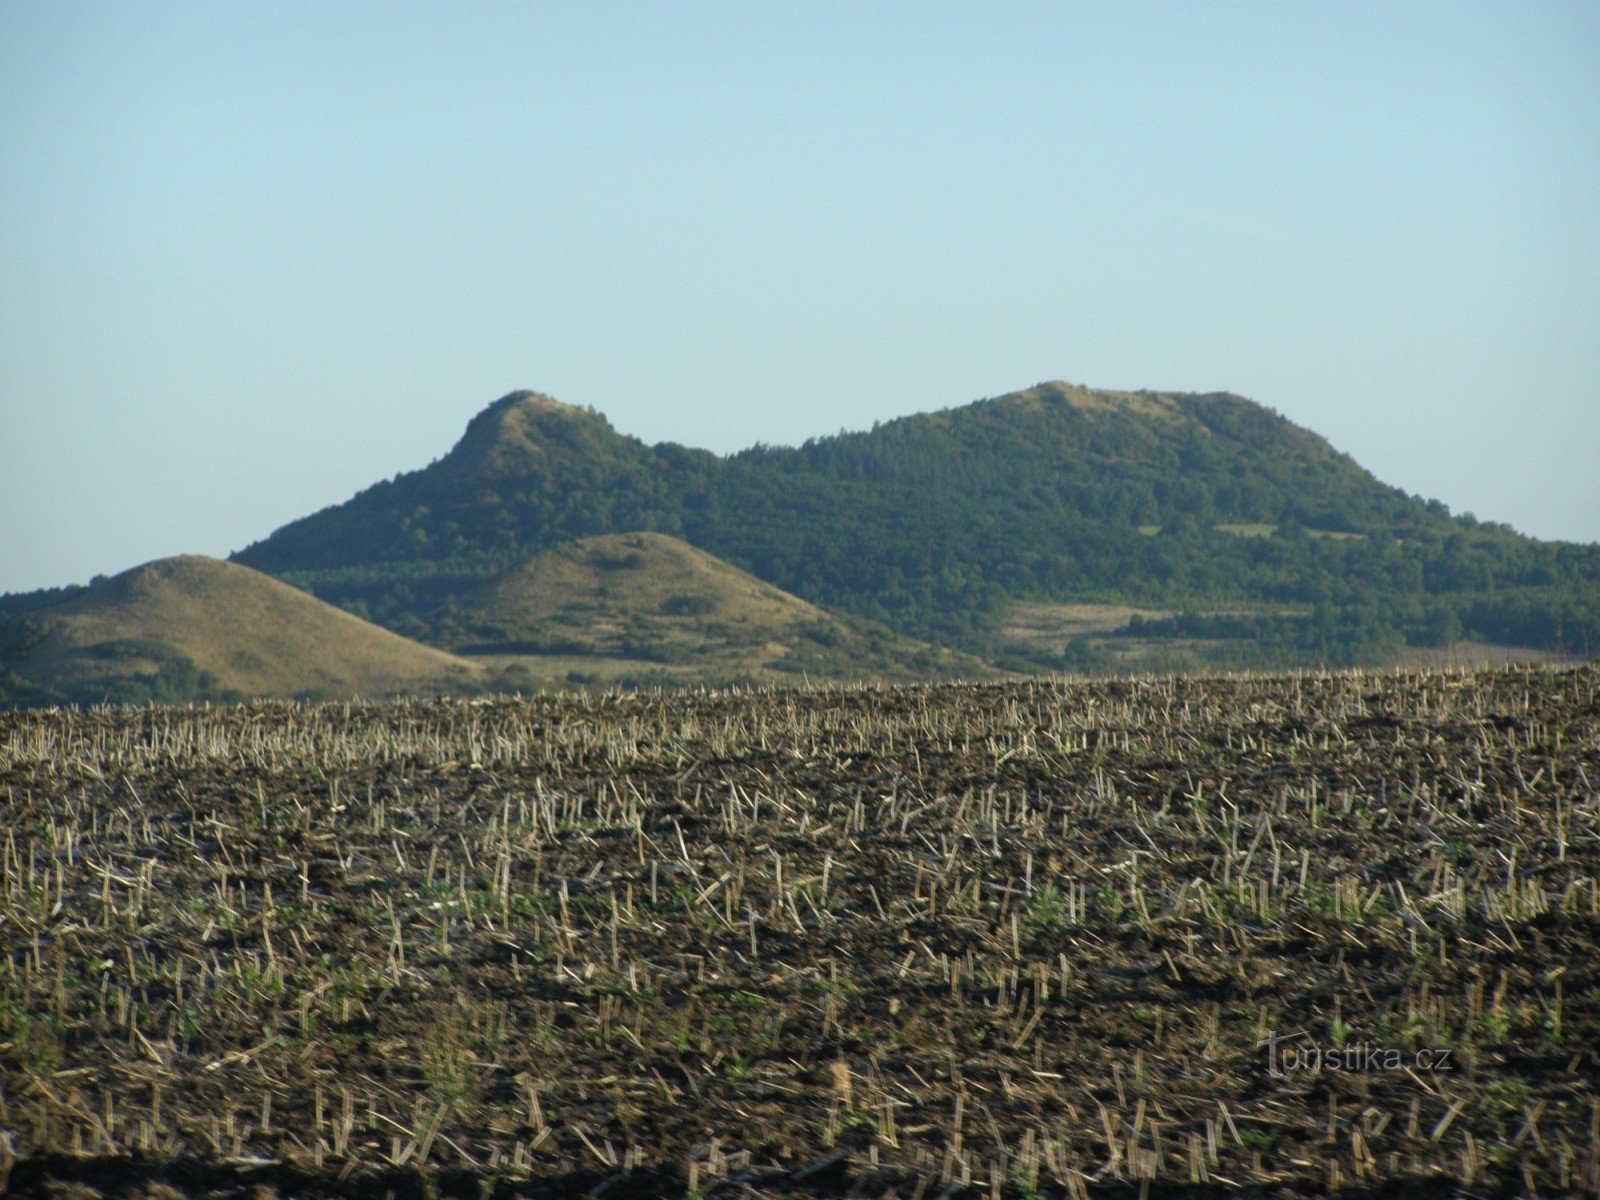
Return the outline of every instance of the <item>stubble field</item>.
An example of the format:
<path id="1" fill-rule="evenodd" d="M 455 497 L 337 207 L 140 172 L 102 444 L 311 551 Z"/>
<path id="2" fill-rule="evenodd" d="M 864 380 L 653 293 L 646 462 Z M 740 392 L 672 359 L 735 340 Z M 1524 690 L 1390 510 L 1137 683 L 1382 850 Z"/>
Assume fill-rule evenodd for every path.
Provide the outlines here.
<path id="1" fill-rule="evenodd" d="M 1344 674 L 417 703 L 0 714 L 0 1192 L 63 1197 L 834 1195 L 961 1196 L 1582 1195 L 1600 1192 L 1600 672 L 1593 666 L 1456 673 Z"/>

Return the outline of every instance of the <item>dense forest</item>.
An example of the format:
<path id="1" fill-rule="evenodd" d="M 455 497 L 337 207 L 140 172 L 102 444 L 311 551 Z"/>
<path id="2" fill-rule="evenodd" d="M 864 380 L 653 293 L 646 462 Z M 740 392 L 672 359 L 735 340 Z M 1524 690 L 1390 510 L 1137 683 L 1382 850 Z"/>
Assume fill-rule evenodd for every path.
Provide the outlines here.
<path id="1" fill-rule="evenodd" d="M 425 638 L 463 590 L 537 551 L 590 534 L 643 530 L 673 534 L 806 599 L 880 621 L 895 630 L 983 652 L 1007 603 L 1020 599 L 1126 602 L 1184 612 L 1138 632 L 1230 640 L 1253 647 L 1251 662 L 1378 662 L 1400 645 L 1441 645 L 1463 638 L 1591 653 L 1600 648 L 1600 546 L 1538 542 L 1385 485 L 1314 434 L 1238 396 L 1103 392 L 1052 382 L 1023 392 L 786 447 L 760 446 L 726 457 L 669 443 L 653 446 L 616 432 L 600 415 L 527 392 L 507 396 L 480 414 L 448 456 L 280 530 L 235 557 L 406 634 Z"/>

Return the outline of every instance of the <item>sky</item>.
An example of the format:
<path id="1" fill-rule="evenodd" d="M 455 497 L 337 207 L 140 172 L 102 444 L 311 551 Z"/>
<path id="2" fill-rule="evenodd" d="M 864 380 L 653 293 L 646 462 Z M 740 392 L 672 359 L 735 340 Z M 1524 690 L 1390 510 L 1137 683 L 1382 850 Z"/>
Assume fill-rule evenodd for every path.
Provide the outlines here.
<path id="1" fill-rule="evenodd" d="M 1540 537 L 1600 541 L 1600 4 L 1578 3 L 1155 3 L 659 2 L 506 3 L 9 0 L 0 11 L 0 592 L 79 582 L 173 553 L 229 554 L 293 520 L 445 454 L 475 412 L 519 387 L 601 410 L 622 433 L 730 452 L 758 442 L 786 444 L 1060 379 L 1100 388 L 1239 392 L 1322 434 L 1384 481 Z"/>

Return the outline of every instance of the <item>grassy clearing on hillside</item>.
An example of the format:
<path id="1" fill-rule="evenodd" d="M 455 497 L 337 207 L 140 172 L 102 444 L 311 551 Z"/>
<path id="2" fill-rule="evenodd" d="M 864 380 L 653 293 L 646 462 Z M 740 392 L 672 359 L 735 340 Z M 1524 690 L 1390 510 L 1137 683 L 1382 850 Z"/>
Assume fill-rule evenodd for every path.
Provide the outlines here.
<path id="1" fill-rule="evenodd" d="M 1241 645 L 1220 640 L 1175 636 L 1129 636 L 1127 632 L 1131 620 L 1160 621 L 1179 616 L 1178 610 L 1137 607 L 1119 603 L 1068 603 L 1020 601 L 1009 606 L 995 636 L 995 655 L 1004 662 L 1033 660 L 1056 663 L 1058 668 L 1090 674 L 1114 674 L 1217 672 L 1228 655 L 1241 653 Z M 1279 606 L 1260 610 L 1260 615 L 1286 616 L 1298 614 L 1297 608 Z M 1247 611 L 1236 606 L 1224 609 L 1205 610 L 1205 615 L 1226 616 L 1244 615 Z"/>
<path id="2" fill-rule="evenodd" d="M 1186 636 L 1160 628 L 1181 613 L 1172 609 L 1140 608 L 1118 603 L 1066 603 L 1022 601 L 1009 606 L 995 634 L 992 652 L 999 661 L 1013 663 L 1029 659 L 1056 663 L 1058 668 L 1087 674 L 1218 673 L 1227 668 L 1262 669 L 1262 658 L 1272 661 L 1269 652 L 1249 638 Z M 1571 664 L 1580 659 L 1557 651 L 1469 640 L 1436 646 L 1402 645 L 1387 651 L 1379 661 L 1385 666 L 1408 669 L 1474 669 L 1524 663 Z M 1231 606 L 1196 610 L 1195 615 L 1202 619 L 1239 617 L 1304 618 L 1311 614 L 1306 606 L 1280 605 L 1251 607 Z M 1157 623 L 1143 633 L 1129 626 L 1140 621 Z"/>
<path id="3" fill-rule="evenodd" d="M 1044 650 L 1056 647 L 1063 639 L 1093 634 L 1111 633 L 1125 628 L 1132 617 L 1159 619 L 1177 615 L 1175 610 L 1132 607 L 1124 604 L 1084 603 L 1017 602 L 1008 609 L 1000 629 L 1000 637 L 1004 643 L 1028 649 Z"/>
<path id="4" fill-rule="evenodd" d="M 1225 522 L 1216 524 L 1211 527 L 1218 532 L 1246 538 L 1274 538 L 1280 526 L 1272 522 Z M 1327 530 L 1306 527 L 1302 531 L 1307 537 L 1339 541 L 1367 541 L 1368 535 L 1363 533 L 1337 530 Z M 1160 524 L 1139 524 L 1136 530 L 1145 537 L 1152 537 L 1161 533 L 1163 528 Z"/>
<path id="5" fill-rule="evenodd" d="M 957 1197 L 1399 1194 L 1578 1194 L 1600 1188 L 1600 672 L 1593 667 L 1464 673 L 1340 674 L 427 703 L 0 714 L 0 1129 L 0 1171 L 21 1196 L 431 1196 L 840 1194 Z"/>

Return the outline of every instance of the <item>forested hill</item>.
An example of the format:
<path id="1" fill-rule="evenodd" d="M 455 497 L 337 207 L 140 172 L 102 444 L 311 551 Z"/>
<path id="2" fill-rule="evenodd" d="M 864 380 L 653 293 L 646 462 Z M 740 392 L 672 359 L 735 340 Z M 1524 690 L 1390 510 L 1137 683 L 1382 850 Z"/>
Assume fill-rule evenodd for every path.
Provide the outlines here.
<path id="1" fill-rule="evenodd" d="M 505 396 L 474 418 L 453 450 L 429 466 L 372 486 L 346 502 L 293 522 L 234 556 L 237 561 L 274 574 L 403 563 L 510 561 L 573 539 L 602 533 L 670 529 L 662 518 L 679 507 L 668 486 L 663 451 L 617 433 L 602 416 L 528 391 Z M 715 456 L 698 452 L 711 465 Z"/>
<path id="2" fill-rule="evenodd" d="M 1025 391 L 784 448 L 760 446 L 726 458 L 668 443 L 652 446 L 617 432 L 600 415 L 524 391 L 502 398 L 478 416 L 446 457 L 283 528 L 235 557 L 406 632 L 425 635 L 430 617 L 465 587 L 541 549 L 593 534 L 652 529 L 682 538 L 806 599 L 874 618 L 909 633 L 978 648 L 995 614 L 1014 598 L 1119 601 L 1230 615 L 1182 618 L 1200 635 L 1249 638 L 1303 661 L 1354 661 L 1406 641 L 1429 644 L 1463 635 L 1523 645 L 1600 649 L 1600 546 L 1543 543 L 1464 517 L 1380 482 L 1320 437 L 1239 396 L 1121 393 L 1048 382 Z"/>

